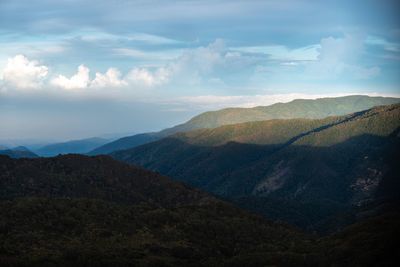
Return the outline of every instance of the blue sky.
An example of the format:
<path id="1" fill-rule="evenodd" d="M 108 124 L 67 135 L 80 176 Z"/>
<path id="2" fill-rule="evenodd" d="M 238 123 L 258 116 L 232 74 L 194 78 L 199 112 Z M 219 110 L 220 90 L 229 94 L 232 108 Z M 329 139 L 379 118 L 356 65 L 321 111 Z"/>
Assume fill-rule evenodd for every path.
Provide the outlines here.
<path id="1" fill-rule="evenodd" d="M 102 1 L 66 0 L 62 1 L 40 0 L 34 1 L 0 0 L 0 119 L 1 123 L 0 140 L 19 139 L 64 140 L 120 132 L 141 132 L 160 129 L 182 122 L 203 111 L 231 106 L 245 106 L 266 105 L 279 101 L 288 101 L 295 98 L 310 98 L 351 94 L 399 95 L 400 71 L 400 4 L 396 1 L 224 1 L 164 1 L 156 0 L 138 1 L 116 0 Z"/>

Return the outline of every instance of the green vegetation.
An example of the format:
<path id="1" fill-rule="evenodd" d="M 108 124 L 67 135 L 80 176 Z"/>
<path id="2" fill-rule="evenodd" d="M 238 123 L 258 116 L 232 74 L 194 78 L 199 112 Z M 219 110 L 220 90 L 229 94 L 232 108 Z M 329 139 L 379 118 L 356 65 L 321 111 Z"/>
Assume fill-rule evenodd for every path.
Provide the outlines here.
<path id="1" fill-rule="evenodd" d="M 278 119 L 307 118 L 312 119 L 324 118 L 330 116 L 334 116 L 343 115 L 369 109 L 375 106 L 399 103 L 400 99 L 396 98 L 374 97 L 356 95 L 351 96 L 332 98 L 324 98 L 313 100 L 300 99 L 294 100 L 288 103 L 279 103 L 268 106 L 263 106 L 251 108 L 229 108 L 216 111 L 205 112 L 193 118 L 184 124 L 172 128 L 168 131 L 173 133 L 202 128 L 213 128 L 224 125 L 241 123 L 245 122 Z"/>
<path id="2" fill-rule="evenodd" d="M 368 109 L 375 106 L 399 103 L 400 99 L 394 98 L 359 96 L 355 95 L 351 96 L 332 98 L 324 98 L 313 100 L 298 99 L 287 103 L 279 103 L 268 106 L 264 106 L 252 108 L 230 108 L 202 113 L 183 124 L 154 133 L 145 133 L 122 138 L 91 151 L 89 155 L 107 154 L 116 151 L 132 148 L 155 141 L 180 132 L 188 132 L 196 129 L 215 128 L 220 126 L 247 122 L 262 121 L 276 119 L 291 119 L 295 118 L 312 119 L 321 119 L 330 116 L 336 116 L 343 115 Z M 263 141 L 251 140 L 261 137 L 256 128 L 260 124 L 255 124 L 250 127 L 245 126 L 244 128 L 233 126 L 232 134 L 237 140 L 232 141 L 257 143 L 262 142 L 272 141 L 271 136 L 265 135 Z M 217 142 L 222 134 L 220 129 L 211 135 L 205 136 L 200 140 L 206 145 Z M 301 131 L 312 125 L 302 125 L 302 123 L 309 123 L 305 120 L 298 120 L 289 133 L 293 135 L 296 130 Z M 272 129 L 277 130 L 279 122 L 271 123 L 271 127 L 264 129 L 262 125 L 260 130 Z M 254 137 L 245 132 L 250 129 L 254 132 Z M 308 122 L 314 124 L 319 123 L 315 121 Z M 282 138 L 274 140 L 276 142 L 282 140 Z M 200 130 L 197 135 L 203 133 Z"/>
<path id="3" fill-rule="evenodd" d="M 359 223 L 337 234 L 321 238 L 304 234 L 295 228 L 285 224 L 268 221 L 259 216 L 253 215 L 200 191 L 191 188 L 160 175 L 115 161 L 108 157 L 88 157 L 76 155 L 68 155 L 52 158 L 26 159 L 13 159 L 0 155 L 0 266 L 10 267 L 17 266 L 166 266 L 311 266 L 378 266 L 382 264 L 389 266 L 395 263 L 398 252 L 396 245 L 400 218 L 398 213 L 388 212 L 384 215 Z"/>
<path id="4" fill-rule="evenodd" d="M 263 263 L 285 265 L 306 266 L 312 245 L 310 238 L 285 225 L 270 222 L 241 210 L 199 191 L 170 180 L 162 176 L 117 162 L 107 157 L 92 158 L 75 155 L 44 159 L 24 160 L 15 160 L 5 157 L 0 157 L 0 245 L 0 266 L 70 266 L 74 264 L 81 266 L 220 266 L 227 262 L 236 262 L 235 257 L 248 257 L 254 254 L 265 255 Z"/>
<path id="5" fill-rule="evenodd" d="M 373 109 L 344 116 L 335 116 L 322 119 L 301 119 L 273 120 L 249 122 L 223 126 L 211 129 L 202 129 L 181 133 L 171 136 L 190 144 L 209 146 L 213 146 L 222 145 L 228 142 L 234 142 L 250 144 L 259 144 L 263 145 L 272 144 L 282 144 L 291 141 L 292 138 L 296 138 L 296 144 L 302 145 L 327 146 L 339 143 L 345 141 L 350 138 L 365 134 L 370 134 L 380 136 L 387 136 L 393 132 L 400 124 L 400 109 L 398 105 L 377 107 Z"/>
<path id="6" fill-rule="evenodd" d="M 400 188 L 397 178 L 400 172 L 394 159 L 399 158 L 400 144 L 398 133 L 400 126 L 400 104 L 372 108 L 373 109 L 344 116 L 313 120 L 301 119 L 263 121 L 224 126 L 213 129 L 204 129 L 186 133 L 180 133 L 168 138 L 132 149 L 113 153 L 112 156 L 123 161 L 140 165 L 225 198 L 247 209 L 261 213 L 268 218 L 286 221 L 311 231 L 334 231 L 352 222 L 358 211 L 354 208 L 376 200 L 378 192 L 384 192 L 378 198 L 395 197 L 396 190 Z M 343 213 L 350 213 L 340 225 L 329 226 Z"/>

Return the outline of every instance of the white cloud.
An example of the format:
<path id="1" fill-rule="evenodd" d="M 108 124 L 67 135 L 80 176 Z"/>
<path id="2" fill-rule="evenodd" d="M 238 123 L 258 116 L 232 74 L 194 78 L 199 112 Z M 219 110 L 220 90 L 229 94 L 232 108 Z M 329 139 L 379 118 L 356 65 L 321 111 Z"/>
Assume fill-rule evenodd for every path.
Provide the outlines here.
<path id="1" fill-rule="evenodd" d="M 161 67 L 153 71 L 146 68 L 134 68 L 123 77 L 122 76 L 120 71 L 116 68 L 110 68 L 104 73 L 96 72 L 95 77 L 92 81 L 89 76 L 90 70 L 86 66 L 80 65 L 76 74 L 68 78 L 62 75 L 59 75 L 55 78 L 51 80 L 50 84 L 57 87 L 69 90 L 92 88 L 111 88 L 131 86 L 135 89 L 138 88 L 151 87 L 163 84 L 168 81 L 169 74 L 165 68 Z"/>
<path id="2" fill-rule="evenodd" d="M 113 55 L 126 58 L 127 57 L 129 57 L 134 58 L 137 62 L 137 60 L 149 62 L 155 62 L 153 63 L 158 64 L 161 62 L 166 61 L 170 61 L 175 59 L 182 55 L 183 49 L 180 48 L 176 49 L 165 49 L 158 51 L 148 51 L 130 48 L 116 48 L 111 50 Z"/>
<path id="3" fill-rule="evenodd" d="M 279 65 L 286 66 L 297 66 L 300 64 L 297 62 L 289 61 L 291 62 L 283 62 Z"/>
<path id="4" fill-rule="evenodd" d="M 154 35 L 142 33 L 135 33 L 137 34 L 132 34 L 127 36 L 126 38 L 131 41 L 138 41 L 143 42 L 149 44 L 159 45 L 162 44 L 179 44 L 183 42 L 161 36 Z"/>
<path id="5" fill-rule="evenodd" d="M 79 65 L 77 73 L 70 78 L 68 78 L 62 75 L 58 75 L 58 77 L 54 78 L 51 82 L 52 85 L 65 89 L 81 89 L 89 87 L 90 81 L 89 75 L 90 69 L 83 65 Z"/>
<path id="6" fill-rule="evenodd" d="M 127 85 L 127 83 L 125 80 L 121 79 L 121 74 L 119 70 L 115 68 L 109 68 L 105 74 L 102 74 L 98 72 L 97 71 L 95 79 L 90 83 L 90 86 L 97 87 L 119 87 Z"/>
<path id="7" fill-rule="evenodd" d="M 322 39 L 320 45 L 321 45 L 320 52 L 318 59 L 323 62 L 329 64 L 335 64 L 339 62 L 347 62 L 355 60 L 359 56 L 363 49 L 363 40 L 362 36 L 347 35 L 343 38 L 336 38 L 330 37 Z"/>
<path id="8" fill-rule="evenodd" d="M 163 84 L 167 82 L 168 82 L 169 76 L 169 72 L 166 68 L 160 67 L 162 68 L 159 68 L 153 72 L 145 68 L 135 68 L 130 71 L 125 77 L 125 80 L 130 84 L 132 84 L 138 86 L 145 86 L 149 87 Z"/>
<path id="9" fill-rule="evenodd" d="M 319 54 L 318 50 L 320 49 L 320 44 L 314 44 L 316 45 L 311 45 L 294 49 L 290 49 L 285 46 L 281 45 L 257 46 L 235 47 L 231 49 L 234 51 L 238 51 L 248 53 L 264 54 L 268 56 L 270 60 L 287 61 L 308 61 L 317 60 Z"/>
<path id="10" fill-rule="evenodd" d="M 230 51 L 225 45 L 224 40 L 218 39 L 207 46 L 184 50 L 173 58 L 169 58 L 164 65 L 149 67 L 134 67 L 124 77 L 117 68 L 110 68 L 104 73 L 96 72 L 94 79 L 91 80 L 89 68 L 84 65 L 80 65 L 76 73 L 71 76 L 67 76 L 60 74 L 47 81 L 47 85 L 68 90 L 83 89 L 94 87 L 99 88 L 129 86 L 133 89 L 156 87 L 163 85 L 176 86 L 180 88 L 187 88 L 188 86 L 205 85 L 224 85 L 225 79 L 234 72 L 240 73 L 243 76 L 243 68 L 251 65 L 255 65 L 255 59 L 248 55 L 244 56 L 241 52 L 235 51 Z M 147 54 L 138 50 L 120 50 L 114 52 L 128 53 L 131 56 L 148 58 Z M 19 69 L 14 71 L 18 73 Z M 15 80 L 19 82 L 20 78 Z"/>
<path id="11" fill-rule="evenodd" d="M 400 44 L 396 43 L 390 42 L 382 38 L 375 36 L 367 36 L 365 42 L 367 45 L 371 45 L 380 46 L 385 50 L 389 52 L 399 53 L 400 51 Z"/>
<path id="12" fill-rule="evenodd" d="M 5 67 L 2 72 L 1 78 L 7 87 L 12 87 L 18 89 L 33 89 L 38 88 L 42 85 L 43 79 L 48 75 L 48 67 L 41 65 L 35 60 L 30 61 L 28 58 L 23 55 L 16 55 L 15 57 L 9 58 Z"/>
<path id="13" fill-rule="evenodd" d="M 221 39 L 216 39 L 215 41 L 206 46 L 187 50 L 174 60 L 170 62 L 163 67 L 163 73 L 167 73 L 169 83 L 176 85 L 189 86 L 204 85 L 212 81 L 218 80 L 222 85 L 225 82 L 227 77 L 237 76 L 240 75 L 245 79 L 245 75 L 255 67 L 257 63 L 261 62 L 261 58 L 250 55 L 244 55 L 238 51 L 232 51 L 227 48 L 224 41 Z"/>
<path id="14" fill-rule="evenodd" d="M 335 78 L 341 76 L 345 76 L 354 79 L 368 79 L 377 75 L 380 73 L 380 68 L 376 66 L 367 67 L 360 64 L 359 60 L 364 50 L 364 42 L 365 38 L 363 36 L 355 35 L 346 35 L 342 38 L 338 38 L 328 37 L 321 40 L 319 53 L 317 61 L 311 62 L 308 65 L 306 70 L 309 74 L 319 78 Z"/>
<path id="15" fill-rule="evenodd" d="M 369 68 L 354 66 L 349 66 L 348 69 L 349 70 L 353 72 L 355 78 L 360 79 L 368 79 L 376 76 L 380 74 L 381 71 L 379 67 L 373 67 Z"/>
<path id="16" fill-rule="evenodd" d="M 148 45 L 160 45 L 179 44 L 183 43 L 183 42 L 161 36 L 143 33 L 136 33 L 128 35 L 120 35 L 112 34 L 100 31 L 93 29 L 85 29 L 71 34 L 71 37 L 75 38 L 79 38 L 84 41 L 90 42 L 107 41 L 118 41 L 116 40 L 144 43 Z"/>
<path id="17" fill-rule="evenodd" d="M 176 85 L 192 86 L 196 84 L 218 81 L 223 82 L 225 75 L 235 71 L 241 71 L 243 67 L 249 66 L 255 62 L 254 58 L 248 57 L 244 57 L 240 52 L 230 51 L 227 49 L 223 40 L 218 39 L 207 46 L 184 50 L 181 54 L 173 59 L 167 60 L 167 63 L 160 67 L 134 67 L 123 79 L 130 85 L 141 87 L 153 87 L 167 84 Z M 114 52 L 138 58 L 149 56 L 142 51 L 131 49 L 116 49 Z"/>

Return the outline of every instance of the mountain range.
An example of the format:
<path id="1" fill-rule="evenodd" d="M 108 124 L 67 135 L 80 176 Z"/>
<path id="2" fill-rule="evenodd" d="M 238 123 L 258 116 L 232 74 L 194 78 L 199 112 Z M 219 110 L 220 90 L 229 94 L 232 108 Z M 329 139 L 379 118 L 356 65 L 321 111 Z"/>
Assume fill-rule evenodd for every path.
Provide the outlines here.
<path id="1" fill-rule="evenodd" d="M 113 142 L 95 138 L 50 145 L 39 150 L 42 156 L 79 152 L 92 154 L 112 152 L 108 155 L 90 156 L 71 154 L 52 157 L 40 157 L 24 147 L 2 148 L 0 158 L 0 266 L 215 266 L 397 266 L 396 261 L 399 250 L 397 244 L 400 233 L 400 167 L 398 163 L 400 147 L 400 99 L 359 96 L 350 96 L 339 98 L 301 100 L 247 109 L 234 108 L 200 114 L 186 123 L 155 133 L 148 133 L 122 138 Z"/>
<path id="2" fill-rule="evenodd" d="M 73 140 L 64 142 L 50 144 L 35 150 L 38 155 L 48 157 L 55 156 L 61 154 L 76 153 L 80 154 L 84 154 L 98 147 L 110 142 L 110 139 L 101 138 L 97 137 L 92 137 L 94 138 L 89 138 L 77 140 Z"/>
<path id="3" fill-rule="evenodd" d="M 297 99 L 287 103 L 278 103 L 268 106 L 262 106 L 251 108 L 229 108 L 216 111 L 205 112 L 191 119 L 185 123 L 157 132 L 139 134 L 122 138 L 99 147 L 88 153 L 90 155 L 107 154 L 119 150 L 131 148 L 158 140 L 173 134 L 180 132 L 185 132 L 205 128 L 214 128 L 225 125 L 241 123 L 246 122 L 276 119 L 282 119 L 303 118 L 314 119 L 343 115 L 368 109 L 380 105 L 388 105 L 400 102 L 400 98 L 380 97 L 374 97 L 359 95 L 331 98 L 322 98 L 314 100 Z"/>
<path id="4" fill-rule="evenodd" d="M 0 147 L 0 155 L 5 155 L 9 156 L 13 158 L 35 158 L 39 156 L 27 148 L 23 146 L 20 146 L 12 148 L 8 148 L 4 146 L 2 147 Z"/>
<path id="5" fill-rule="evenodd" d="M 206 266 L 373 266 L 379 265 L 390 266 L 398 252 L 393 245 L 397 240 L 399 217 L 398 213 L 388 213 L 357 223 L 337 234 L 321 238 L 304 233 L 293 227 L 280 223 L 270 221 L 237 208 L 206 193 L 152 172 L 116 161 L 106 156 L 89 157 L 78 155 L 66 155 L 50 158 L 26 159 L 13 159 L 0 155 L 0 266 Z"/>
<path id="6" fill-rule="evenodd" d="M 111 154 L 114 158 L 125 162 L 142 166 L 217 195 L 250 210 L 256 211 L 271 219 L 282 220 L 311 231 L 333 232 L 360 217 L 364 207 L 371 207 L 370 213 L 376 211 L 374 203 L 399 197 L 400 186 L 397 178 L 400 172 L 395 159 L 399 158 L 400 104 L 381 106 L 347 115 L 329 117 L 322 119 L 283 119 L 251 122 L 223 126 L 211 129 L 202 129 L 176 134 L 154 142 L 130 149 L 115 152 Z M 344 217 L 339 221 L 338 216 Z M 335 225 L 331 223 L 341 221 Z"/>

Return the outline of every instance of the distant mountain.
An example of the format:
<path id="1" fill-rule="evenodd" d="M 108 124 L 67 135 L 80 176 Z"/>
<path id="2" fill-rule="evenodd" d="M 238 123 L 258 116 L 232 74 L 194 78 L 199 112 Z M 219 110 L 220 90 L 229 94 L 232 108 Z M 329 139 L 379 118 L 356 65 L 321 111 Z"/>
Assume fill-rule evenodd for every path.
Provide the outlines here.
<path id="1" fill-rule="evenodd" d="M 7 149 L 0 150 L 0 155 L 4 155 L 8 156 L 12 158 L 36 158 L 39 156 L 23 146 L 19 146 L 11 149 L 5 148 Z"/>
<path id="2" fill-rule="evenodd" d="M 53 156 L 61 154 L 66 154 L 73 153 L 84 154 L 92 150 L 109 142 L 111 140 L 107 139 L 94 137 L 95 138 L 90 138 L 78 140 L 73 140 L 65 142 L 58 143 L 47 145 L 36 150 L 35 152 L 42 156 Z"/>
<path id="3" fill-rule="evenodd" d="M 136 147 L 137 146 L 155 141 L 160 139 L 162 137 L 157 133 L 145 133 L 141 134 L 138 134 L 131 136 L 121 138 L 109 143 L 107 143 L 93 150 L 88 153 L 90 155 L 94 155 L 107 154 L 117 150 L 122 150 L 128 148 Z"/>
<path id="4" fill-rule="evenodd" d="M 400 98 L 378 97 L 374 97 L 358 95 L 332 98 L 324 98 L 313 100 L 298 99 L 287 103 L 278 103 L 268 106 L 263 106 L 251 108 L 230 108 L 202 113 L 183 124 L 154 133 L 146 133 L 125 137 L 105 145 L 89 153 L 90 155 L 107 154 L 119 150 L 127 149 L 155 141 L 173 134 L 180 132 L 185 132 L 205 128 L 214 128 L 225 125 L 241 123 L 246 122 L 276 119 L 282 119 L 303 118 L 314 119 L 343 115 L 368 109 L 375 106 L 392 104 L 400 102 Z"/>
<path id="5" fill-rule="evenodd" d="M 400 187 L 398 180 L 400 171 L 395 159 L 399 158 L 400 144 L 399 134 L 400 124 L 400 104 L 378 107 L 344 116 L 329 117 L 324 119 L 298 119 L 262 121 L 223 126 L 213 129 L 202 129 L 184 133 L 180 133 L 158 141 L 131 149 L 112 153 L 112 157 L 126 162 L 140 165 L 226 198 L 243 207 L 262 213 L 268 217 L 286 221 L 311 230 L 324 230 L 330 219 L 341 213 L 348 213 L 350 217 L 354 218 L 359 207 L 379 199 L 397 198 Z M 329 227 L 331 231 L 346 224 Z M 354 221 L 348 218 L 347 223 Z"/>
<path id="6" fill-rule="evenodd" d="M 18 146 L 16 147 L 15 147 L 11 150 L 16 151 L 30 151 L 27 147 L 23 146 Z"/>
<path id="7" fill-rule="evenodd" d="M 166 130 L 169 133 L 174 133 L 188 131 L 195 129 L 208 128 L 215 128 L 223 125 L 234 124 L 253 121 L 259 121 L 275 119 L 307 118 L 312 119 L 324 118 L 330 116 L 338 116 L 368 109 L 376 106 L 394 104 L 400 102 L 400 98 L 380 97 L 373 97 L 362 95 L 353 95 L 344 97 L 322 98 L 313 100 L 305 99 L 297 99 L 287 103 L 278 103 L 268 106 L 262 106 L 251 108 L 228 108 L 216 111 L 211 111 L 203 113 L 193 118 L 185 123 Z"/>

